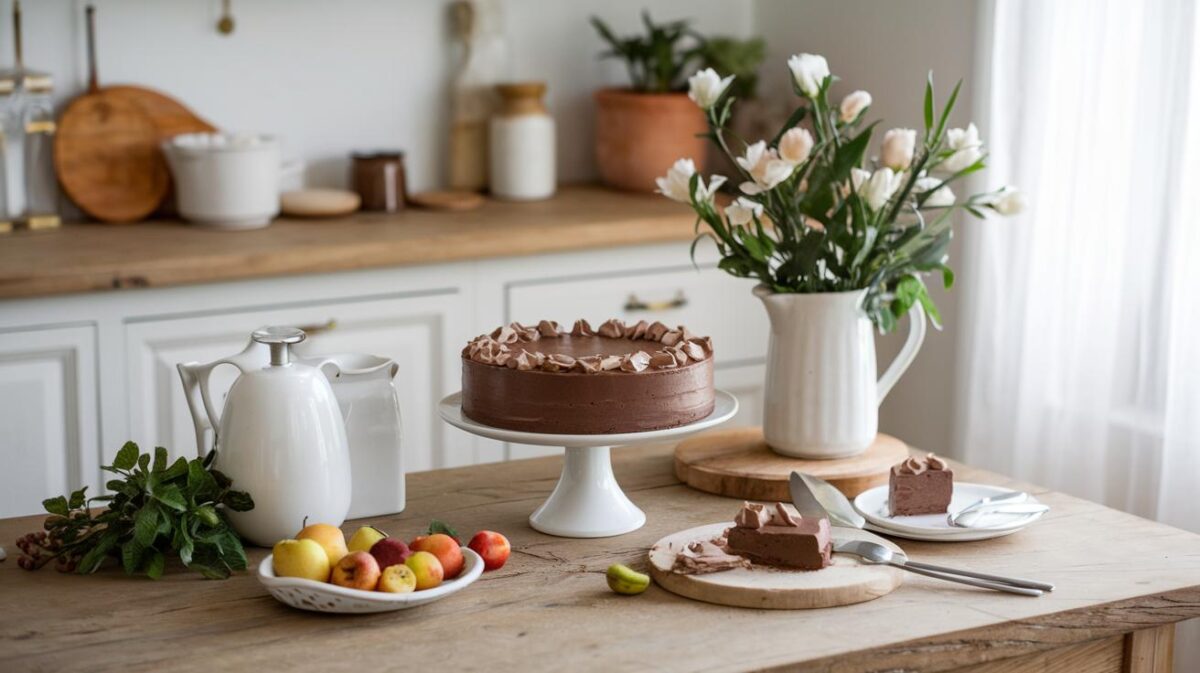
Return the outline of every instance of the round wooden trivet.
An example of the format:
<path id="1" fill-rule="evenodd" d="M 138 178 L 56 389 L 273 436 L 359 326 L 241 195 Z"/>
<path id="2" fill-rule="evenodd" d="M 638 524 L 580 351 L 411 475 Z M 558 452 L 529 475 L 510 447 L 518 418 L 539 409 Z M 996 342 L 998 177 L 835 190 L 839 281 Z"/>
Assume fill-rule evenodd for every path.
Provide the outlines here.
<path id="1" fill-rule="evenodd" d="M 648 553 L 651 574 L 657 584 L 668 591 L 692 599 L 727 606 L 770 609 L 811 609 L 854 604 L 874 599 L 891 592 L 903 582 L 903 570 L 889 566 L 865 564 L 854 557 L 834 553 L 831 566 L 815 571 L 788 570 L 762 566 L 735 569 L 703 575 L 681 575 L 671 571 L 676 554 L 690 542 L 718 537 L 732 522 L 697 527 L 667 536 L 653 545 Z M 834 543 L 854 539 L 866 539 L 878 542 L 898 551 L 894 544 L 867 531 L 848 528 L 833 528 Z"/>
<path id="2" fill-rule="evenodd" d="M 907 447 L 902 441 L 881 433 L 864 453 L 850 458 L 827 460 L 810 460 L 786 457 L 773 452 L 764 440 L 761 428 L 753 427 L 710 431 L 682 441 L 675 449 L 675 473 L 680 480 L 695 489 L 723 496 L 750 500 L 791 502 L 788 481 L 791 471 L 807 473 L 827 481 L 851 498 L 872 487 L 886 483 L 890 467 L 908 457 Z"/>

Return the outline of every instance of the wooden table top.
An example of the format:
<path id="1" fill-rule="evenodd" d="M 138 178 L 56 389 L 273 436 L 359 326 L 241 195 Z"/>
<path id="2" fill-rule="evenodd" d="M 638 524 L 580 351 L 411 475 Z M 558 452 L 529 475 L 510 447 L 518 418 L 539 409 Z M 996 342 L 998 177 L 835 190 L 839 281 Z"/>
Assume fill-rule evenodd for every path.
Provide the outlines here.
<path id="1" fill-rule="evenodd" d="M 607 590 L 603 571 L 614 561 L 645 568 L 646 549 L 671 531 L 730 518 L 740 503 L 686 488 L 673 477 L 670 445 L 653 445 L 614 450 L 617 477 L 633 501 L 646 511 L 649 523 L 639 531 L 613 538 L 585 540 L 555 538 L 532 531 L 525 519 L 553 488 L 562 459 L 553 457 L 409 475 L 409 506 L 403 514 L 372 519 L 371 523 L 405 538 L 417 533 L 432 517 L 445 520 L 467 535 L 480 528 L 502 531 L 515 549 L 507 565 L 456 595 L 421 608 L 377 615 L 339 616 L 295 611 L 273 600 L 249 572 L 225 581 L 208 581 L 174 567 L 159 581 L 127 577 L 113 567 L 88 577 L 19 570 L 13 557 L 0 565 L 0 671 L 78 671 L 379 671 L 414 667 L 443 671 L 788 670 L 858 671 L 943 670 L 1084 642 L 1200 616 L 1200 536 L 1057 493 L 1031 488 L 1053 510 L 1033 527 L 1010 536 L 971 544 L 899 542 L 914 559 L 1053 581 L 1059 589 L 1038 599 L 994 593 L 911 575 L 896 592 L 864 604 L 813 611 L 779 611 L 727 608 L 690 601 L 653 586 L 641 596 L 619 596 Z M 0 520 L 0 539 L 6 544 L 40 524 L 40 517 Z M 1020 486 L 994 474 L 956 466 L 960 480 Z M 268 551 L 252 550 L 253 564 Z"/>
<path id="2" fill-rule="evenodd" d="M 17 231 L 0 237 L 0 299 L 139 287 L 156 287 L 304 273 L 316 273 L 533 254 L 692 239 L 695 218 L 689 209 L 660 196 L 623 193 L 590 186 L 566 186 L 551 200 L 534 202 L 487 201 L 480 209 L 458 212 L 408 209 L 397 214 L 358 213 L 344 218 L 315 220 L 280 218 L 263 230 L 237 232 L 203 229 L 175 221 L 152 221 L 130 225 L 69 224 L 51 231 Z"/>

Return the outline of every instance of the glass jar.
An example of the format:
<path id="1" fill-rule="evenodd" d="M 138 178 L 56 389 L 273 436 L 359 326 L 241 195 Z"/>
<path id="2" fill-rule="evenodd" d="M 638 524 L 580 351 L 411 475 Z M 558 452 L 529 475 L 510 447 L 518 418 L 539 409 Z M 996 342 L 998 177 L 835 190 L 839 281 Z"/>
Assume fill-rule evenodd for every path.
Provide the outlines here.
<path id="1" fill-rule="evenodd" d="M 353 189 L 361 198 L 361 209 L 367 211 L 396 212 L 403 209 L 407 198 L 406 181 L 403 152 L 397 151 L 356 153 L 352 155 L 353 164 L 351 178 Z"/>

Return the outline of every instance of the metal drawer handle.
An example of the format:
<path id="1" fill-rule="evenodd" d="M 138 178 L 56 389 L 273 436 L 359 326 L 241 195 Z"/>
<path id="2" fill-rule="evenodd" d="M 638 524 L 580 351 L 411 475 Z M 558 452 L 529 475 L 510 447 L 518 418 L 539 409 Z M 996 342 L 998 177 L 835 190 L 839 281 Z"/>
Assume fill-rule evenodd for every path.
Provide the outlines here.
<path id="1" fill-rule="evenodd" d="M 310 337 L 319 334 L 332 331 L 337 328 L 337 319 L 331 318 L 324 323 L 298 326 L 298 328 L 306 333 L 306 335 Z"/>
<path id="2" fill-rule="evenodd" d="M 631 294 L 624 305 L 625 312 L 647 311 L 654 312 L 661 312 L 681 308 L 687 305 L 689 301 L 681 289 L 673 299 L 660 301 L 652 301 L 648 302 L 639 300 L 635 294 Z"/>

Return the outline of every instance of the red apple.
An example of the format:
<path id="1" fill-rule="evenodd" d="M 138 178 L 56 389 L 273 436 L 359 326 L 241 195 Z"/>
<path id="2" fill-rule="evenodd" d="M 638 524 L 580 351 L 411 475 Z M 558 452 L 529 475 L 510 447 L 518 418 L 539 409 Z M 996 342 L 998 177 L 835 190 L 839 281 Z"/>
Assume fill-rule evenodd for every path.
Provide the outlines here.
<path id="1" fill-rule="evenodd" d="M 343 556 L 333 568 L 329 581 L 334 584 L 340 586 L 370 591 L 375 589 L 381 573 L 379 564 L 368 552 L 356 551 Z"/>
<path id="2" fill-rule="evenodd" d="M 485 570 L 493 570 L 501 568 L 508 560 L 511 550 L 511 546 L 508 540 L 501 534 L 497 532 L 484 530 L 475 534 L 468 544 L 469 548 L 477 553 L 483 558 Z"/>
<path id="3" fill-rule="evenodd" d="M 412 550 L 401 540 L 389 537 L 380 540 L 370 547 L 369 553 L 375 558 L 380 568 L 385 569 L 391 566 L 404 564 L 407 558 L 412 554 Z"/>
<path id="4" fill-rule="evenodd" d="M 439 533 L 430 535 L 417 537 L 410 544 L 410 548 L 414 551 L 426 551 L 437 557 L 444 570 L 444 578 L 448 580 L 458 576 L 464 565 L 464 560 L 459 543 L 448 535 Z"/>

